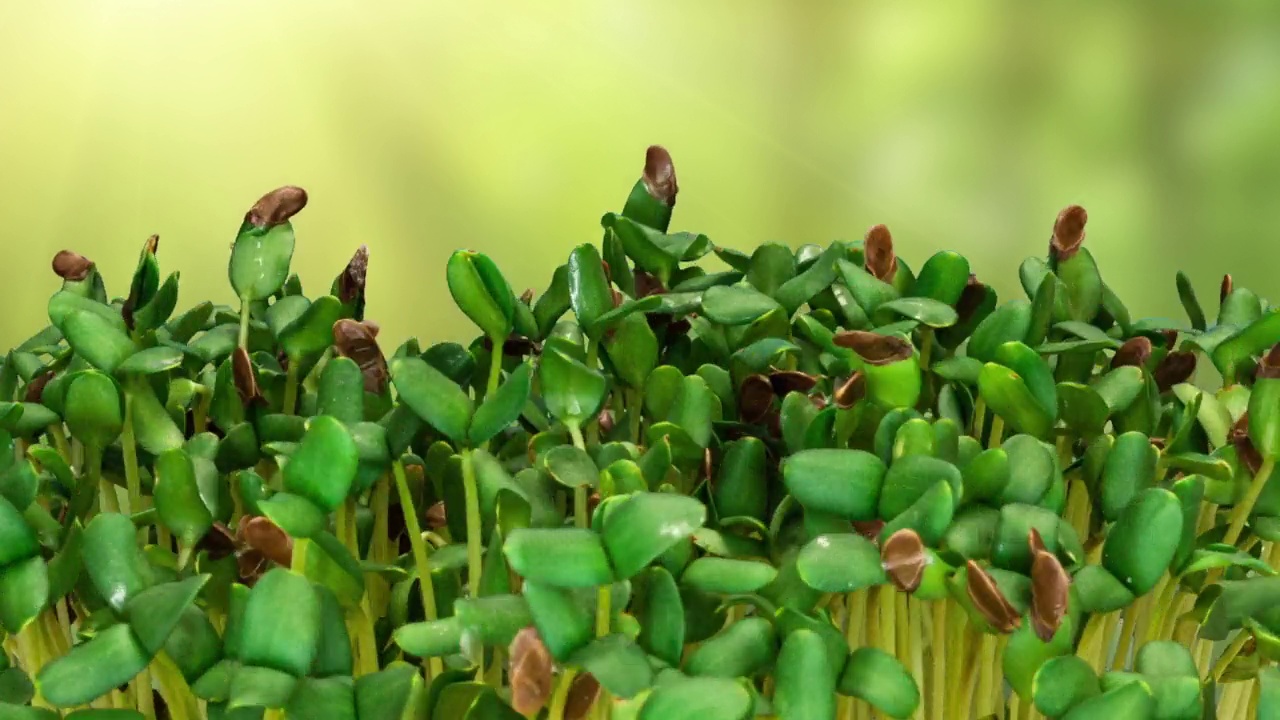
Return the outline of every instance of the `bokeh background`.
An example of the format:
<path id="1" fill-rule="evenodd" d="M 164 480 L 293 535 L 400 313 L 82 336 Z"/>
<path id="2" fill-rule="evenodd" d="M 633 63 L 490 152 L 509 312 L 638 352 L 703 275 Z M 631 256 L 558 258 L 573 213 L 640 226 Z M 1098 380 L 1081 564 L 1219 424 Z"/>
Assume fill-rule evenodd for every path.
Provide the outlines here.
<path id="1" fill-rule="evenodd" d="M 310 294 L 325 290 L 358 244 L 371 247 L 369 316 L 379 321 L 391 347 L 408 335 L 439 341 L 472 335 L 443 285 L 443 262 L 452 249 L 468 247 L 491 253 L 518 289 L 543 286 L 574 244 L 600 239 L 599 215 L 620 208 L 651 142 L 665 144 L 675 156 L 681 189 L 674 225 L 741 249 L 771 239 L 797 244 L 860 236 L 872 223 L 888 223 L 903 254 L 917 259 L 942 246 L 962 251 L 1004 297 L 1020 292 L 1015 269 L 1025 255 L 1043 253 L 1056 212 L 1071 202 L 1090 210 L 1090 244 L 1108 280 L 1137 315 L 1179 317 L 1173 271 L 1186 268 L 1212 313 L 1221 274 L 1280 299 L 1280 265 L 1274 260 L 1280 229 L 1280 5 L 1265 3 L 836 2 L 518 0 L 0 0 L 0 231 L 4 255 L 0 339 L 7 347 L 46 324 L 45 301 L 58 285 L 48 260 L 65 246 L 95 259 L 121 295 L 145 237 L 160 233 L 162 269 L 183 272 L 181 308 L 205 298 L 232 302 L 225 271 L 229 244 L 243 213 L 262 192 L 289 182 L 309 189 L 312 203 L 295 221 L 300 239 L 294 265 Z"/>

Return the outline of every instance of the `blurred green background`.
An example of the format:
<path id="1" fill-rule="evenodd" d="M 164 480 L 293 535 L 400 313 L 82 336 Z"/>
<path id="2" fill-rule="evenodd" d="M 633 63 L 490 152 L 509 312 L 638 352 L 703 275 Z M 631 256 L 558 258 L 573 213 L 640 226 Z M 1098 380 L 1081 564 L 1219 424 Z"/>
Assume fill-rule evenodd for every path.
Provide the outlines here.
<path id="1" fill-rule="evenodd" d="M 885 222 L 913 265 L 943 246 L 963 252 L 1005 298 L 1021 293 L 1015 270 L 1023 256 L 1044 253 L 1055 214 L 1071 202 L 1090 210 L 1089 241 L 1107 280 L 1138 314 L 1180 317 L 1172 273 L 1186 268 L 1212 313 L 1221 275 L 1280 299 L 1280 273 L 1269 255 L 1280 229 L 1280 82 L 1279 6 L 1187 3 L 831 2 L 512 0 L 67 0 L 39 3 L 0 0 L 0 218 L 6 257 L 0 340 L 11 345 L 46 324 L 45 301 L 58 285 L 48 263 L 58 249 L 73 248 L 100 263 L 113 294 L 122 294 L 144 238 L 160 233 L 162 269 L 183 272 L 181 308 L 207 297 L 231 303 L 225 268 L 230 240 L 244 212 L 263 191 L 288 183 L 308 188 L 312 204 L 296 219 L 299 241 L 295 264 L 310 295 L 324 290 L 359 244 L 371 247 L 369 310 L 392 347 L 409 334 L 436 341 L 472 335 L 442 283 L 447 253 L 463 246 L 491 253 L 518 290 L 543 286 L 574 244 L 598 240 L 601 213 L 620 208 L 651 142 L 667 145 L 675 158 L 682 190 L 674 224 L 739 249 L 772 239 L 797 244 L 860 237 L 871 224 Z"/>

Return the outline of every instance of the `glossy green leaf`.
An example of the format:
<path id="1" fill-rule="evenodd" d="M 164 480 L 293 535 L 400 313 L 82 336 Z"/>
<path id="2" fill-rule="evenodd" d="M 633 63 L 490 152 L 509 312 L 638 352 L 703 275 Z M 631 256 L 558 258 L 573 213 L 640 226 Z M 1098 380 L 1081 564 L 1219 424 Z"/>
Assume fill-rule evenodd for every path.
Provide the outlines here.
<path id="1" fill-rule="evenodd" d="M 751 695 L 740 683 L 730 679 L 706 677 L 690 678 L 679 676 L 669 682 L 659 683 L 640 709 L 639 720 L 743 720 L 748 717 L 753 706 Z"/>
<path id="2" fill-rule="evenodd" d="M 532 380 L 532 370 L 530 364 L 521 364 L 511 374 L 492 397 L 487 397 L 475 413 L 468 434 L 470 441 L 475 445 L 481 445 L 518 420 L 529 399 Z"/>
<path id="3" fill-rule="evenodd" d="M 1165 489 L 1151 488 L 1140 492 L 1118 517 L 1104 544 L 1102 559 L 1103 565 L 1138 596 L 1151 590 L 1169 567 L 1180 542 L 1182 519 L 1182 511 L 1177 496 Z"/>
<path id="4" fill-rule="evenodd" d="M 890 318 L 898 317 L 910 319 L 932 328 L 944 328 L 952 326 L 959 320 L 955 310 L 948 305 L 928 297 L 905 297 L 883 302 L 877 308 L 877 317 Z"/>
<path id="5" fill-rule="evenodd" d="M 618 578 L 629 578 L 635 575 L 674 544 L 686 538 L 702 525 L 706 517 L 706 508 L 693 498 L 664 493 L 636 493 L 611 514 L 604 529 L 603 542 Z"/>
<path id="6" fill-rule="evenodd" d="M 137 351 L 137 347 L 124 330 L 99 315 L 83 311 L 77 311 L 70 314 L 63 323 L 63 331 L 70 346 L 77 354 L 94 367 L 111 375 L 132 355 Z"/>
<path id="7" fill-rule="evenodd" d="M 1052 414 L 1047 411 L 1023 379 L 1015 372 L 999 364 L 988 362 L 983 368 L 979 377 L 979 392 L 990 408 L 1004 419 L 1007 425 L 1017 431 L 1040 437 L 1045 436 L 1051 428 L 1057 408 L 1055 403 Z"/>
<path id="8" fill-rule="evenodd" d="M 44 666 L 35 679 L 35 686 L 45 700 L 59 707 L 71 707 L 87 703 L 126 683 L 145 668 L 150 661 L 150 656 L 137 640 L 127 624 L 119 624 L 102 631 L 89 640 L 73 647 L 69 653 Z"/>
<path id="9" fill-rule="evenodd" d="M 509 285 L 492 260 L 482 253 L 458 250 L 449 257 L 446 270 L 446 281 L 454 301 L 467 317 L 489 337 L 502 340 L 511 332 L 516 300 Z"/>
<path id="10" fill-rule="evenodd" d="M 364 419 L 364 377 L 359 365 L 349 358 L 337 357 L 329 360 L 321 372 L 317 389 L 316 408 L 317 414 L 330 416 L 346 424 L 358 423 Z"/>
<path id="11" fill-rule="evenodd" d="M 745 285 L 734 286 L 714 286 L 703 293 L 702 304 L 703 313 L 713 322 L 729 326 L 745 325 L 770 312 L 781 307 L 778 302 L 759 291 Z"/>
<path id="12" fill-rule="evenodd" d="M 1037 709 L 1049 717 L 1059 717 L 1064 715 L 1077 705 L 1101 693 L 1099 682 L 1093 670 L 1085 660 L 1073 655 L 1068 655 L 1049 659 L 1036 672 L 1032 687 L 1032 698 Z"/>
<path id="13" fill-rule="evenodd" d="M 829 512 L 851 520 L 869 520 L 874 518 L 886 472 L 884 463 L 874 455 L 861 450 L 815 449 L 797 453 L 787 458 L 782 468 L 783 478 L 788 490 L 803 507 Z"/>
<path id="14" fill-rule="evenodd" d="M 161 521 L 187 548 L 191 547 L 208 532 L 213 522 L 213 516 L 201 497 L 192 460 L 181 447 L 163 453 L 156 458 L 154 466 L 155 482 L 153 492 L 155 506 Z"/>
<path id="15" fill-rule="evenodd" d="M 1159 454 L 1145 434 L 1138 432 L 1128 432 L 1118 436 L 1106 458 L 1106 462 L 1102 472 L 1100 491 L 1101 505 L 1105 519 L 1115 520 L 1137 495 L 1153 483 L 1155 476 Z"/>
<path id="16" fill-rule="evenodd" d="M 153 584 L 154 580 L 153 570 L 137 545 L 137 532 L 129 518 L 121 514 L 108 513 L 95 516 L 85 528 L 83 556 L 85 569 L 99 595 L 117 612 L 123 612 L 129 600 Z"/>
<path id="17" fill-rule="evenodd" d="M 465 440 L 474 409 L 473 401 L 451 380 L 422 360 L 415 358 L 398 358 L 390 362 L 390 373 L 400 399 L 414 411 L 423 420 L 455 442 L 460 443 Z"/>
<path id="18" fill-rule="evenodd" d="M 858 534 L 833 534 L 818 536 L 805 545 L 796 559 L 796 568 L 805 585 L 822 592 L 844 593 L 882 584 L 887 581 L 879 550 L 873 542 Z"/>
<path id="19" fill-rule="evenodd" d="M 756 592 L 770 583 L 777 577 L 777 571 L 773 566 L 760 562 L 712 557 L 704 557 L 694 560 L 685 570 L 681 578 L 681 583 L 695 587 L 705 592 L 730 595 Z"/>
<path id="20" fill-rule="evenodd" d="M 589 530 L 564 528 L 552 529 L 527 528 L 513 531 L 504 544 L 503 552 L 514 571 L 526 579 L 558 587 L 593 587 L 611 582 L 613 578 L 605 548 L 599 536 Z"/>
<path id="21" fill-rule="evenodd" d="M 839 693 L 863 699 L 888 717 L 903 719 L 913 715 L 920 701 L 919 689 L 907 669 L 894 657 L 877 648 L 865 647 L 854 650 L 849 657 L 840 676 L 838 687 Z"/>
<path id="22" fill-rule="evenodd" d="M 566 352 L 559 346 L 548 343 L 544 349 L 539 368 L 539 378 L 547 408 L 554 417 L 567 424 L 581 425 L 595 416 L 605 399 L 607 388 L 607 379 L 599 370 L 589 367 Z"/>
<path id="23" fill-rule="evenodd" d="M 730 443 L 719 465 L 717 478 L 713 488 L 715 506 L 722 517 L 747 516 L 765 520 L 768 503 L 768 479 L 766 473 L 767 450 L 763 442 L 757 438 L 747 437 Z M 787 473 L 784 468 L 784 482 Z"/>
<path id="24" fill-rule="evenodd" d="M 270 668 L 302 678 L 308 673 L 316 654 L 321 625 L 319 600 L 309 581 L 297 574 L 278 568 L 267 572 L 251 590 L 244 611 L 239 657 L 244 663 Z"/>
<path id="25" fill-rule="evenodd" d="M 641 628 L 637 641 L 648 653 L 665 661 L 670 665 L 676 666 L 680 663 L 686 638 L 685 615 L 683 600 L 675 581 L 670 572 L 661 567 L 652 567 L 642 573 L 634 579 L 641 590 L 638 594 L 635 614 L 640 623 Z"/>
<path id="26" fill-rule="evenodd" d="M 590 333 L 595 334 L 594 326 L 600 316 L 613 309 L 613 298 L 599 252 L 593 244 L 583 244 L 575 248 L 570 254 L 568 262 L 568 282 L 571 305 L 580 324 Z"/>
<path id="27" fill-rule="evenodd" d="M 998 347 L 1006 342 L 1021 341 L 1026 338 L 1032 321 L 1032 305 L 1028 301 L 1019 299 L 1003 304 L 989 315 L 975 328 L 968 345 L 968 355 L 985 363 L 993 361 Z"/>
<path id="28" fill-rule="evenodd" d="M 129 600 L 125 607 L 124 614 L 127 618 L 136 638 L 149 655 L 154 655 L 164 648 L 168 639 L 179 623 L 185 610 L 191 606 L 210 578 L 210 575 L 198 575 L 176 582 L 163 583 L 144 590 Z"/>
<path id="29" fill-rule="evenodd" d="M 6 497 L 0 496 L 0 568 L 10 564 L 36 556 L 39 552 L 39 546 L 36 534 L 23 518 L 22 514 Z"/>
<path id="30" fill-rule="evenodd" d="M 321 415 L 311 419 L 305 436 L 285 466 L 283 472 L 285 490 L 310 500 L 327 513 L 333 511 L 346 499 L 356 472 L 358 458 L 355 444 L 348 429 L 338 420 L 330 416 Z"/>
<path id="31" fill-rule="evenodd" d="M 124 375 L 149 375 L 168 371 L 180 366 L 184 358 L 184 354 L 180 351 L 168 346 L 159 346 L 135 352 L 116 368 L 115 372 Z"/>
<path id="32" fill-rule="evenodd" d="M 258 504 L 259 511 L 292 538 L 309 538 L 325 529 L 328 521 L 327 513 L 313 502 L 305 497 L 286 492 L 280 492 L 272 495 Z"/>
<path id="33" fill-rule="evenodd" d="M 247 302 L 267 299 L 283 286 L 288 277 L 295 241 L 292 224 L 287 221 L 264 230 L 251 227 L 238 235 L 233 245 L 228 271 L 231 284 L 237 296 Z"/>
<path id="34" fill-rule="evenodd" d="M 731 623 L 713 637 L 700 645 L 690 654 L 684 669 L 689 675 L 730 678 L 751 677 L 768 667 L 773 661 L 778 651 L 778 641 L 773 624 L 765 618 L 753 616 Z"/>
<path id="35" fill-rule="evenodd" d="M 1072 708 L 1070 712 L 1063 716 L 1063 720 L 1109 720 L 1113 718 L 1133 718 L 1137 720 L 1151 717 L 1155 707 L 1155 701 L 1152 695 L 1150 686 L 1146 682 L 1138 681 L 1084 700 Z"/>
<path id="36" fill-rule="evenodd" d="M 289 358 L 300 359 L 321 353 L 333 343 L 333 325 L 342 318 L 344 312 L 341 301 L 332 295 L 325 295 L 311 302 L 302 313 L 286 325 L 277 333 L 281 346 Z"/>
<path id="37" fill-rule="evenodd" d="M 12 635 L 16 635 L 34 621 L 46 605 L 49 595 L 49 581 L 46 562 L 40 557 L 35 556 L 13 562 L 0 569 L 0 628 Z"/>
<path id="38" fill-rule="evenodd" d="M 830 667 L 823 639 L 814 632 L 804 629 L 799 629 L 788 634 L 782 644 L 775 670 L 775 691 L 772 702 L 780 717 L 798 720 L 820 720 L 834 717 L 836 712 L 836 675 L 840 670 Z"/>
<path id="39" fill-rule="evenodd" d="M 123 403 L 119 389 L 111 378 L 101 373 L 90 371 L 78 374 L 68 387 L 65 416 L 67 426 L 73 436 L 90 447 L 102 449 L 114 442 L 123 428 Z"/>
<path id="40" fill-rule="evenodd" d="M 878 505 L 878 514 L 881 519 L 891 520 L 907 510 L 930 488 L 939 483 L 945 483 L 957 491 L 961 486 L 961 472 L 951 464 L 933 457 L 921 455 L 910 455 L 895 460 L 884 477 L 884 482 Z"/>
<path id="41" fill-rule="evenodd" d="M 633 697 L 650 686 L 653 679 L 653 673 L 645 654 L 630 638 L 619 634 L 610 634 L 596 640 L 574 653 L 570 660 L 571 664 L 590 673 L 611 696 L 624 699 Z"/>

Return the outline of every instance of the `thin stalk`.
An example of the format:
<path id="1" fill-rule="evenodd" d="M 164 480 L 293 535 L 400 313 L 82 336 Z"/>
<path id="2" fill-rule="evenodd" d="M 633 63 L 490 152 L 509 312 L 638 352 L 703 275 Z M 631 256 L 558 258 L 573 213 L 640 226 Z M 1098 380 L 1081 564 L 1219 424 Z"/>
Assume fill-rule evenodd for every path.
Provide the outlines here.
<path id="1" fill-rule="evenodd" d="M 1143 626 L 1147 607 L 1151 603 L 1152 593 L 1148 593 L 1124 610 L 1124 622 L 1121 628 L 1121 633 L 1112 665 L 1112 670 L 1122 670 L 1127 663 L 1135 642 L 1139 627 Z"/>
<path id="2" fill-rule="evenodd" d="M 431 573 L 428 562 L 429 556 L 423 537 L 402 461 L 396 460 L 392 467 L 401 507 L 410 541 L 416 569 L 419 577 L 419 586 L 425 619 L 429 621 L 437 620 L 437 611 Z M 442 658 L 434 657 L 429 659 L 430 677 L 438 677 L 443 670 Z"/>
<path id="3" fill-rule="evenodd" d="M 986 711 L 994 693 L 995 683 L 996 648 L 996 636 L 984 632 L 981 637 L 981 642 L 977 696 L 977 702 L 976 715 L 983 716 L 991 713 Z"/>
<path id="4" fill-rule="evenodd" d="M 74 466 L 74 460 L 70 444 L 60 421 L 49 425 L 47 431 L 53 441 L 60 455 L 68 466 Z"/>
<path id="5" fill-rule="evenodd" d="M 979 395 L 975 401 L 973 413 L 973 437 L 981 442 L 982 435 L 985 423 L 986 405 L 984 398 Z"/>
<path id="6" fill-rule="evenodd" d="M 607 585 L 600 585 L 597 590 L 596 635 L 598 638 L 607 636 L 610 631 L 612 610 L 611 609 L 611 586 Z"/>
<path id="7" fill-rule="evenodd" d="M 930 366 L 930 362 L 933 346 L 934 334 L 931 327 L 923 327 L 920 332 L 921 338 L 921 345 L 919 353 L 919 364 L 922 371 L 928 373 Z"/>
<path id="8" fill-rule="evenodd" d="M 131 394 L 126 391 L 124 405 L 125 409 L 121 441 L 124 461 L 130 513 L 143 511 L 139 468 L 137 456 L 137 449 L 132 417 L 132 401 Z M 140 541 L 145 543 L 147 530 L 145 528 L 138 531 Z"/>
<path id="9" fill-rule="evenodd" d="M 931 650 L 932 657 L 931 702 L 931 712 L 932 720 L 945 720 L 947 680 L 947 647 L 946 638 L 947 604 L 946 600 L 935 600 L 933 604 Z"/>
<path id="10" fill-rule="evenodd" d="M 467 541 L 468 549 L 468 587 L 469 597 L 477 598 L 482 574 L 482 561 L 481 557 L 482 543 L 482 529 L 477 482 L 471 453 L 469 451 L 462 454 L 462 466 L 465 500 Z"/>
<path id="11" fill-rule="evenodd" d="M 628 407 L 629 433 L 633 443 L 641 445 L 641 427 L 643 404 L 643 395 L 641 390 L 637 389 L 628 392 Z"/>
<path id="12" fill-rule="evenodd" d="M 193 412 L 193 416 L 194 428 L 196 433 L 202 433 L 207 430 L 208 420 L 208 413 L 210 408 L 212 396 L 212 392 L 201 385 L 197 391 L 198 395 L 196 406 Z"/>
<path id="13" fill-rule="evenodd" d="M 1004 430 L 1004 421 L 1001 415 L 994 415 L 991 423 L 989 439 L 987 445 L 992 449 L 1001 447 L 1002 443 L 1002 437 Z"/>
<path id="14" fill-rule="evenodd" d="M 552 696 L 549 707 L 548 720 L 564 720 L 564 712 L 568 697 L 569 690 L 576 674 L 576 670 L 572 668 L 566 668 L 561 674 Z"/>
<path id="15" fill-rule="evenodd" d="M 293 415 L 296 409 L 299 381 L 299 377 L 300 359 L 289 357 L 287 360 L 287 368 L 282 413 L 285 415 Z"/>
<path id="16" fill-rule="evenodd" d="M 373 490 L 372 503 L 374 515 L 372 535 L 368 556 L 369 560 L 376 563 L 384 563 L 389 561 L 387 546 L 388 538 L 390 479 L 389 475 L 383 474 L 376 483 Z M 370 595 L 375 618 L 381 616 L 388 601 L 388 587 L 383 579 L 375 576 L 371 578 Z"/>
<path id="17" fill-rule="evenodd" d="M 1247 707 L 1248 709 L 1245 717 L 1250 717 L 1255 718 L 1259 717 L 1258 708 L 1260 701 L 1260 696 L 1261 688 L 1260 683 L 1256 678 L 1249 683 L 1250 687 L 1249 698 Z"/>
<path id="18" fill-rule="evenodd" d="M 247 351 L 248 335 L 250 326 L 251 314 L 251 307 L 250 303 L 247 299 L 241 298 L 240 319 L 238 342 L 238 346 Z"/>
<path id="19" fill-rule="evenodd" d="M 904 667 L 911 667 L 911 647 L 910 643 L 911 631 L 911 618 L 907 601 L 909 596 L 904 592 L 894 592 L 893 597 L 896 634 L 896 647 L 898 659 L 903 663 Z"/>
<path id="20" fill-rule="evenodd" d="M 135 698 L 137 709 L 146 720 L 156 720 L 150 670 L 145 668 L 134 678 Z"/>
<path id="21" fill-rule="evenodd" d="M 598 344 L 596 340 L 588 338 L 587 343 L 586 361 L 585 363 L 588 368 L 595 370 L 598 364 Z M 589 418 L 587 428 L 587 442 L 593 446 L 599 444 L 599 436 L 600 430 L 599 423 L 597 418 Z"/>
<path id="22" fill-rule="evenodd" d="M 1236 636 L 1219 657 L 1212 669 L 1210 675 L 1215 682 L 1219 681 L 1231 663 L 1247 643 L 1252 636 L 1250 632 L 1242 629 L 1238 631 Z"/>
<path id="23" fill-rule="evenodd" d="M 587 487 L 583 485 L 574 487 L 574 512 L 575 526 L 579 528 L 585 528 L 589 526 L 589 514 L 587 509 L 588 499 Z M 576 423 L 568 423 L 567 427 L 570 433 L 574 446 L 585 451 L 585 441 L 581 431 Z"/>
<path id="24" fill-rule="evenodd" d="M 925 610 L 920 600 L 906 595 L 906 609 L 909 625 L 908 643 L 912 676 L 923 682 L 925 678 L 924 663 L 924 636 L 923 627 Z M 924 705 L 922 701 L 918 706 L 914 717 L 922 720 L 924 716 Z"/>
<path id="25" fill-rule="evenodd" d="M 1264 487 L 1271 476 L 1275 467 L 1276 458 L 1265 458 L 1262 463 L 1247 491 L 1246 496 L 1233 509 L 1230 516 L 1229 526 L 1223 542 L 1227 544 L 1234 545 L 1242 533 L 1245 524 Z"/>
<path id="26" fill-rule="evenodd" d="M 878 591 L 877 604 L 880 611 L 880 621 L 883 625 L 880 634 L 883 645 L 882 649 L 889 655 L 901 658 L 897 645 L 896 631 L 899 625 L 896 615 L 895 591 L 892 586 L 882 585 Z"/>

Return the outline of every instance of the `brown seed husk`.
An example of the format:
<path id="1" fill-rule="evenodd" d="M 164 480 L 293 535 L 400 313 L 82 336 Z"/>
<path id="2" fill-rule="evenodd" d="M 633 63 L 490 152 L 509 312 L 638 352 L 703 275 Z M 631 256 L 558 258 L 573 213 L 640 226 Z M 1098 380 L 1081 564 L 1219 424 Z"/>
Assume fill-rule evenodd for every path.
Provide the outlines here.
<path id="1" fill-rule="evenodd" d="M 532 288 L 528 288 L 519 296 L 519 300 L 526 305 L 531 305 L 534 298 L 535 292 Z"/>
<path id="2" fill-rule="evenodd" d="M 1087 213 L 1083 207 L 1076 205 L 1071 205 L 1061 211 L 1055 221 L 1050 246 L 1050 254 L 1059 261 L 1065 261 L 1077 253 L 1085 238 L 1085 226 L 1087 222 Z"/>
<path id="3" fill-rule="evenodd" d="M 1035 552 L 1031 572 L 1032 585 L 1031 622 L 1037 637 L 1044 642 L 1049 642 L 1057 632 L 1067 611 L 1069 590 L 1071 581 L 1070 577 L 1055 555 L 1043 550 Z"/>
<path id="4" fill-rule="evenodd" d="M 874 519 L 866 521 L 852 521 L 852 525 L 856 533 L 874 542 L 878 542 L 879 536 L 885 525 L 885 521 L 878 519 Z"/>
<path id="5" fill-rule="evenodd" d="M 640 270 L 635 270 L 633 274 L 636 294 L 636 299 L 642 299 L 654 295 L 665 294 L 667 290 L 661 281 L 655 276 L 647 272 Z"/>
<path id="6" fill-rule="evenodd" d="M 872 227 L 867 233 L 864 240 L 864 265 L 866 270 L 875 277 L 885 282 L 890 282 L 896 273 L 897 267 L 897 260 L 894 252 L 891 233 L 885 225 L 881 224 Z"/>
<path id="7" fill-rule="evenodd" d="M 75 282 L 82 281 L 89 275 L 95 266 L 93 262 L 81 255 L 69 250 L 62 250 L 55 255 L 52 262 L 52 268 L 56 275 L 65 281 Z"/>
<path id="8" fill-rule="evenodd" d="M 765 418 L 774 401 L 774 393 L 772 385 L 767 377 L 758 374 L 746 377 L 739 389 L 739 413 L 742 420 L 749 423 L 757 423 Z"/>
<path id="9" fill-rule="evenodd" d="M 661 146 L 654 145 L 647 148 L 643 176 L 643 182 L 648 193 L 668 206 L 674 206 L 678 192 L 678 184 L 673 161 L 668 151 Z"/>
<path id="10" fill-rule="evenodd" d="M 241 519 L 238 533 L 244 545 L 259 552 L 268 559 L 284 567 L 290 567 L 292 558 L 293 540 L 269 519 L 263 516 L 245 516 Z"/>
<path id="11" fill-rule="evenodd" d="M 1263 379 L 1276 379 L 1280 378 L 1280 344 L 1277 344 L 1262 356 L 1257 366 L 1255 378 L 1260 380 Z"/>
<path id="12" fill-rule="evenodd" d="M 1001 633 L 1009 633 L 1021 626 L 1021 619 L 988 572 L 974 561 L 969 559 L 967 566 L 966 592 L 973 605 L 995 630 Z"/>
<path id="13" fill-rule="evenodd" d="M 565 720 L 580 720 L 586 717 L 592 706 L 600 696 L 600 685 L 591 673 L 581 673 L 574 678 L 569 688 L 564 714 Z"/>
<path id="14" fill-rule="evenodd" d="M 866 396 L 866 380 L 865 373 L 860 370 L 855 372 L 834 391 L 834 403 L 841 409 L 849 409 Z"/>
<path id="15" fill-rule="evenodd" d="M 283 224 L 303 209 L 308 201 L 308 195 L 304 189 L 294 186 L 284 186 L 270 192 L 261 197 L 246 214 L 245 222 L 261 229 L 265 229 Z"/>
<path id="16" fill-rule="evenodd" d="M 1175 350 L 1167 353 L 1153 372 L 1153 378 L 1160 392 L 1164 393 L 1176 385 L 1186 382 L 1191 378 L 1195 371 L 1197 363 L 1196 354 L 1190 351 L 1179 351 Z"/>
<path id="17" fill-rule="evenodd" d="M 237 346 L 232 355 L 232 366 L 234 383 L 242 404 L 247 407 L 263 398 L 262 397 L 251 360 L 245 348 Z"/>
<path id="18" fill-rule="evenodd" d="M 380 394 L 385 390 L 389 377 L 388 364 L 376 341 L 376 329 L 371 330 L 369 325 L 349 319 L 343 319 L 336 322 L 333 327 L 334 347 L 337 354 L 355 361 L 363 373 L 365 390 L 371 393 Z"/>
<path id="19" fill-rule="evenodd" d="M 896 532 L 886 539 L 881 548 L 882 563 L 891 582 L 900 590 L 907 593 L 912 593 L 918 588 L 929 560 L 924 544 L 917 532 L 909 528 L 904 528 Z"/>
<path id="20" fill-rule="evenodd" d="M 1113 369 L 1125 366 L 1145 367 L 1153 351 L 1151 340 L 1144 336 L 1136 336 L 1125 342 L 1116 352 L 1112 360 L 1111 367 Z"/>
<path id="21" fill-rule="evenodd" d="M 425 514 L 426 527 L 431 530 L 437 530 L 447 526 L 447 513 L 445 504 L 442 500 L 430 506 Z"/>
<path id="22" fill-rule="evenodd" d="M 774 370 L 769 375 L 769 379 L 775 393 L 781 397 L 793 391 L 807 393 L 817 384 L 819 378 L 800 371 L 788 370 Z"/>
<path id="23" fill-rule="evenodd" d="M 1036 553 L 1048 551 L 1037 528 L 1031 527 L 1028 533 L 1028 544 L 1033 557 Z"/>
<path id="24" fill-rule="evenodd" d="M 1224 274 L 1223 278 L 1220 285 L 1220 302 L 1224 301 L 1233 292 L 1233 277 L 1229 274 Z"/>
<path id="25" fill-rule="evenodd" d="M 24 390 L 24 401 L 31 403 L 41 403 L 44 389 L 55 376 L 55 372 L 51 370 L 42 373 L 34 377 L 27 384 Z"/>
<path id="26" fill-rule="evenodd" d="M 158 234 L 152 234 L 144 244 L 144 252 L 154 255 L 158 252 L 159 238 Z"/>
<path id="27" fill-rule="evenodd" d="M 985 285 L 979 281 L 975 275 L 971 273 L 966 284 L 956 304 L 956 310 L 958 318 L 957 324 L 963 324 L 969 320 L 981 305 L 985 295 Z"/>
<path id="28" fill-rule="evenodd" d="M 851 349 L 870 365 L 879 366 L 890 364 L 911 358 L 915 352 L 911 343 L 897 336 L 883 335 L 866 331 L 841 331 L 834 336 L 835 345 Z"/>
<path id="29" fill-rule="evenodd" d="M 529 626 L 519 631 L 509 647 L 510 667 L 509 671 L 512 694 L 511 707 L 522 715 L 532 716 L 540 711 L 550 697 L 553 690 L 553 659 L 534 626 Z"/>
<path id="30" fill-rule="evenodd" d="M 357 250 L 341 274 L 338 281 L 338 297 L 344 304 L 363 298 L 366 286 L 368 263 L 369 255 L 367 246 L 362 245 Z"/>

